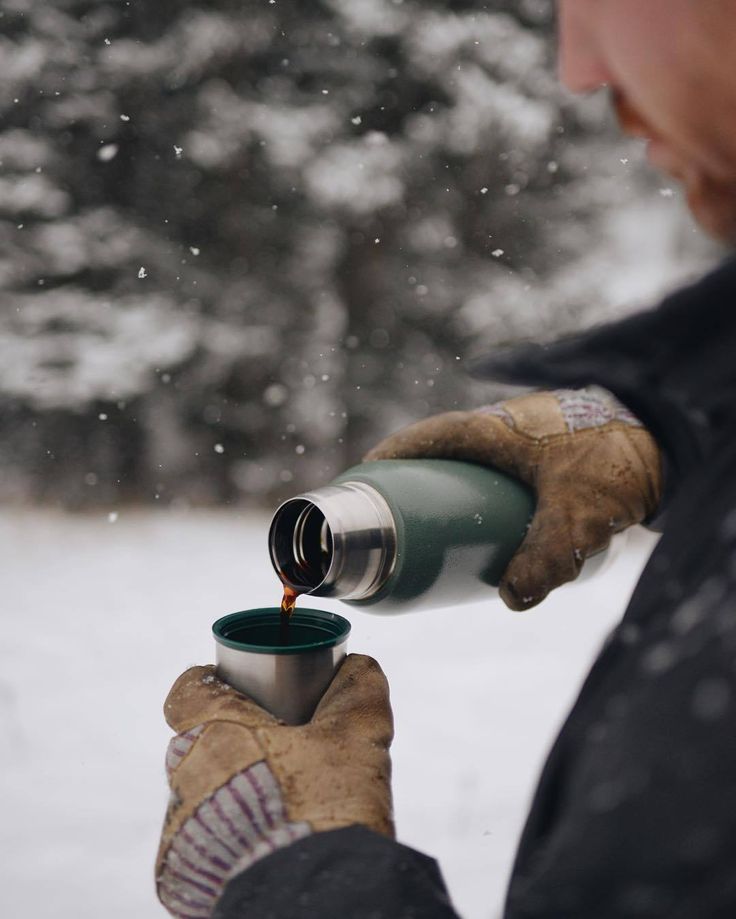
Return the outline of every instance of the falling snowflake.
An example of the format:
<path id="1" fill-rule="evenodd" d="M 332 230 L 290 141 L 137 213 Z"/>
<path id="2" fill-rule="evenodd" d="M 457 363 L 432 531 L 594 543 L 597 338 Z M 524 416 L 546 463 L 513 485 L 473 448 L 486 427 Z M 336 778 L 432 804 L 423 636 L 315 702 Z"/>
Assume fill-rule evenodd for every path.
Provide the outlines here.
<path id="1" fill-rule="evenodd" d="M 263 394 L 263 399 L 266 404 L 273 407 L 277 407 L 283 404 L 288 400 L 289 392 L 287 388 L 282 384 L 278 383 L 274 383 L 267 387 Z"/>
<path id="2" fill-rule="evenodd" d="M 189 248 L 192 255 L 197 256 L 200 254 L 200 248 L 198 247 L 190 246 Z"/>
<path id="3" fill-rule="evenodd" d="M 109 162 L 116 156 L 119 150 L 119 146 L 116 144 L 106 144 L 97 150 L 97 159 L 103 162 Z"/>
<path id="4" fill-rule="evenodd" d="M 97 418 L 101 421 L 105 421 L 109 419 L 107 413 L 99 413 Z"/>
<path id="5" fill-rule="evenodd" d="M 497 249 L 496 249 L 491 253 L 493 257 L 498 258 L 499 258 L 504 254 L 504 250 L 499 248 Z"/>
<path id="6" fill-rule="evenodd" d="M 485 186 L 480 189 L 480 193 L 484 195 L 488 193 L 489 189 Z"/>
<path id="7" fill-rule="evenodd" d="M 109 523 L 113 524 L 117 521 L 119 516 L 117 512 L 111 512 L 107 514 L 107 519 Z"/>
<path id="8" fill-rule="evenodd" d="M 659 190 L 662 197 L 670 198 L 674 196 L 674 191 L 670 188 L 663 188 Z"/>
<path id="9" fill-rule="evenodd" d="M 147 272 L 145 267 L 141 266 L 138 272 L 137 278 L 142 279 L 143 279 L 147 277 Z"/>
<path id="10" fill-rule="evenodd" d="M 215 452 L 219 454 L 224 454 L 225 450 L 224 446 L 220 443 L 216 443 L 213 448 Z"/>
<path id="11" fill-rule="evenodd" d="M 125 114 L 121 114 L 120 116 L 120 120 L 124 122 L 129 122 L 131 117 Z"/>
<path id="12" fill-rule="evenodd" d="M 358 116 L 351 118 L 351 123 L 356 126 L 360 125 L 362 122 L 362 117 L 358 115 Z"/>
<path id="13" fill-rule="evenodd" d="M 178 159 L 182 157 L 183 153 L 183 148 L 175 144 L 173 146 L 176 158 Z"/>

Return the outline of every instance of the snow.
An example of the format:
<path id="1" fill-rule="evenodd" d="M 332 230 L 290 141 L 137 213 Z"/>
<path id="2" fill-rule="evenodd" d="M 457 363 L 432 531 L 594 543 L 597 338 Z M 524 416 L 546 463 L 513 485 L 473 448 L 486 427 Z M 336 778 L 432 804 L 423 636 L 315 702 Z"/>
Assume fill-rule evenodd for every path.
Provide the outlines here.
<path id="1" fill-rule="evenodd" d="M 265 551 L 268 517 L 234 512 L 127 511 L 123 514 L 69 515 L 47 511 L 0 511 L 0 553 L 8 563 L 3 575 L 4 613 L 0 643 L 0 777 L 3 914 L 38 919 L 150 919 L 166 915 L 152 893 L 153 862 L 167 795 L 163 760 L 169 732 L 162 718 L 162 702 L 171 683 L 186 666 L 213 661 L 211 622 L 231 610 L 276 604 L 280 593 Z M 311 604 L 347 614 L 353 624 L 350 648 L 379 658 L 391 682 L 397 733 L 393 756 L 398 838 L 439 858 L 457 908 L 468 919 L 497 916 L 525 809 L 545 752 L 598 646 L 621 612 L 654 538 L 638 529 L 607 567 L 581 584 L 560 590 L 535 611 L 514 615 L 492 596 L 486 604 L 398 616 L 375 616 L 328 601 Z M 692 704 L 703 719 L 719 717 L 726 703 L 719 686 L 704 686 Z"/>
<path id="2" fill-rule="evenodd" d="M 119 400 L 150 388 L 154 369 L 184 358 L 194 350 L 199 326 L 196 320 L 179 314 L 171 297 L 153 294 L 144 299 L 112 300 L 103 294 L 90 294 L 81 288 L 69 287 L 36 294 L 16 294 L 13 301 L 21 310 L 0 332 L 0 389 L 41 409 L 59 408 L 88 403 L 95 399 Z M 219 329 L 212 325 L 210 341 L 215 347 Z M 242 346 L 246 333 L 242 333 L 237 346 Z"/>
<path id="3" fill-rule="evenodd" d="M 119 144 L 110 143 L 112 144 L 107 144 L 99 148 L 97 152 L 97 159 L 103 162 L 108 162 L 115 158 L 115 157 L 119 151 Z"/>
<path id="4" fill-rule="evenodd" d="M 405 163 L 405 152 L 400 145 L 377 144 L 371 133 L 344 143 L 334 143 L 316 160 L 307 167 L 304 174 L 305 187 L 311 198 L 321 206 L 343 208 L 357 215 L 367 215 L 401 202 L 406 190 L 401 171 Z"/>

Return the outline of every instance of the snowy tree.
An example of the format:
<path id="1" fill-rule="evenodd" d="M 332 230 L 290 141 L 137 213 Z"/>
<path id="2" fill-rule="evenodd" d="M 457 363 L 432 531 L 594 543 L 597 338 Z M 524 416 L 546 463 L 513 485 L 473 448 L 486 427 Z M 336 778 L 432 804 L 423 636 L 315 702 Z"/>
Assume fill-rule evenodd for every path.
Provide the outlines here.
<path id="1" fill-rule="evenodd" d="M 198 502 L 272 498 L 325 481 L 386 432 L 413 418 L 489 395 L 462 376 L 459 356 L 499 343 L 558 332 L 593 320 L 655 289 L 689 232 L 672 201 L 635 162 L 630 145 L 614 141 L 602 101 L 574 104 L 557 85 L 553 65 L 551 5 L 543 0 L 483 3 L 400 0 L 283 0 L 139 3 L 80 0 L 5 0 L 2 8 L 0 129 L 0 496 L 34 495 L 76 504 L 135 499 Z M 644 282 L 606 281 L 624 255 L 650 244 Z M 643 240 L 641 227 L 655 228 L 659 242 Z"/>

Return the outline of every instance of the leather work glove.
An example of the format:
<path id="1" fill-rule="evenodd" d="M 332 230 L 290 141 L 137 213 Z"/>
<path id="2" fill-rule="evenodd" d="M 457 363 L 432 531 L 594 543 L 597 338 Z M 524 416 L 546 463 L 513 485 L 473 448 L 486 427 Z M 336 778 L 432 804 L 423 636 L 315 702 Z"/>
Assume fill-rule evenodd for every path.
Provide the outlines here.
<path id="1" fill-rule="evenodd" d="M 216 677 L 214 666 L 194 667 L 179 677 L 168 695 L 164 709 L 167 722 L 178 733 L 167 748 L 166 763 L 171 793 L 156 865 L 157 892 L 162 903 L 174 917 L 210 917 L 227 881 L 266 855 L 312 833 L 359 824 L 393 838 L 389 747 L 394 733 L 386 679 L 376 661 L 362 655 L 347 656 L 307 725 L 288 726 Z"/>
<path id="2" fill-rule="evenodd" d="M 501 597 L 512 610 L 525 610 L 541 602 L 552 589 L 577 577 L 585 559 L 606 548 L 614 534 L 653 515 L 661 498 L 663 476 L 660 452 L 653 438 L 636 418 L 609 393 L 598 389 L 531 393 L 473 411 L 458 411 L 437 415 L 414 424 L 383 440 L 364 457 L 366 461 L 403 458 L 438 458 L 463 460 L 494 467 L 527 483 L 536 492 L 536 510 L 525 539 L 507 567 L 499 587 Z"/>

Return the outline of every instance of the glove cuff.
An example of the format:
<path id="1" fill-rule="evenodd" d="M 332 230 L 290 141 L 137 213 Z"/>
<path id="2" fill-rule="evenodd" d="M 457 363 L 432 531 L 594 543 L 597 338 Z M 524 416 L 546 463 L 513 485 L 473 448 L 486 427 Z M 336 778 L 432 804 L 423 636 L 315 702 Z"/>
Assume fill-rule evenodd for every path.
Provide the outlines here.
<path id="1" fill-rule="evenodd" d="M 599 428 L 615 421 L 631 427 L 643 428 L 642 424 L 631 411 L 606 390 L 597 386 L 578 390 L 558 390 L 547 392 L 536 392 L 480 408 L 479 412 L 499 418 L 511 429 L 534 439 L 573 433 L 594 428 Z"/>
<path id="2" fill-rule="evenodd" d="M 238 773 L 200 804 L 196 811 L 186 820 L 175 834 L 159 863 L 157 889 L 159 898 L 170 914 L 178 919 L 208 919 L 229 880 L 252 865 L 257 860 L 310 834 L 312 830 L 308 822 L 292 822 L 287 819 L 279 785 L 265 761 L 261 761 Z"/>

